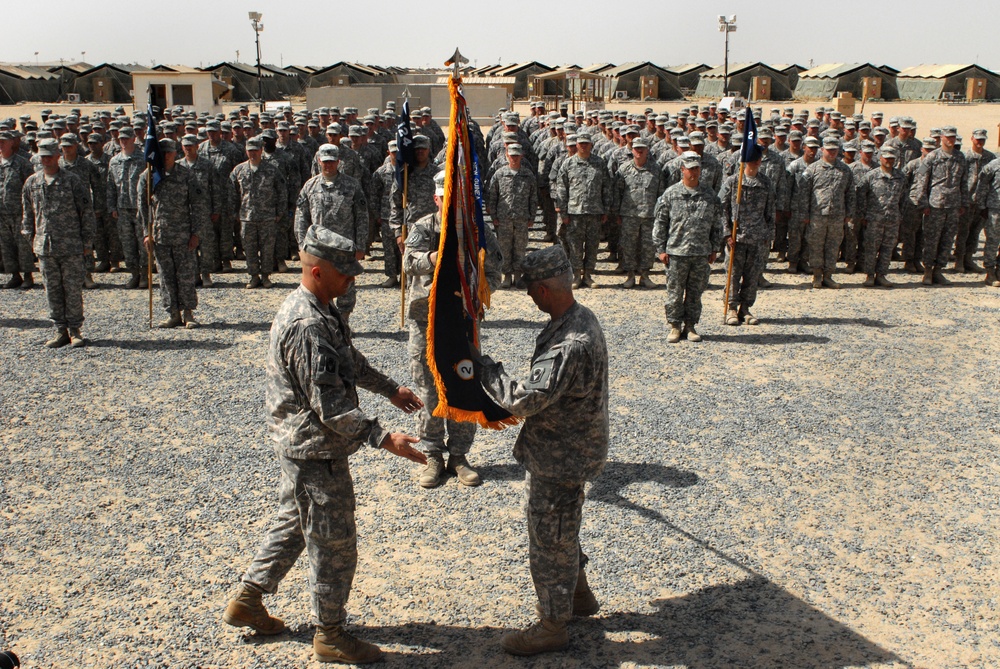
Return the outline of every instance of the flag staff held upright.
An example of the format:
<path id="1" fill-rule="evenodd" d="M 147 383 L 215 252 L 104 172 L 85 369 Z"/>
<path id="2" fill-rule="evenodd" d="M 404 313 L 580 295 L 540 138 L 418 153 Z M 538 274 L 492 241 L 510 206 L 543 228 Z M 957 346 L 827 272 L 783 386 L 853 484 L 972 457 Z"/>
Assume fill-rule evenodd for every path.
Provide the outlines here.
<path id="1" fill-rule="evenodd" d="M 760 159 L 761 151 L 757 143 L 757 130 L 754 118 L 750 108 L 746 107 L 744 111 L 744 129 L 743 140 L 740 150 L 740 164 L 737 183 L 737 203 L 734 209 L 732 232 L 728 241 L 727 274 L 724 292 L 723 315 L 722 323 L 726 324 L 732 282 L 733 258 L 736 247 L 738 224 L 742 199 L 742 189 L 745 166 L 747 162 L 753 162 Z"/>
<path id="2" fill-rule="evenodd" d="M 409 106 L 410 94 L 407 86 L 403 93 L 404 100 L 396 132 L 397 146 L 396 172 L 395 176 L 397 187 L 402 188 L 402 214 L 400 254 L 400 327 L 405 330 L 406 324 L 406 286 L 407 282 L 403 258 L 405 251 L 405 243 L 408 233 L 407 221 L 409 204 L 408 199 L 408 176 L 411 165 L 415 165 L 415 150 L 413 146 L 413 138 L 410 126 L 410 113 Z M 383 244 L 390 243 L 384 240 Z"/>

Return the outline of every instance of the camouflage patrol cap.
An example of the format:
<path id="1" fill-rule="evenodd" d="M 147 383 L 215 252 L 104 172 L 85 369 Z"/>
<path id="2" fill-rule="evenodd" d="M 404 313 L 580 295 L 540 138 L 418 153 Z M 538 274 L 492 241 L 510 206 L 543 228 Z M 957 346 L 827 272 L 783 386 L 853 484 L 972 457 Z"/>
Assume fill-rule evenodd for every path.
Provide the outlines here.
<path id="1" fill-rule="evenodd" d="M 861 151 L 864 153 L 874 153 L 876 147 L 873 141 L 868 140 L 864 140 L 861 144 Z"/>
<path id="2" fill-rule="evenodd" d="M 797 130 L 793 130 L 788 133 L 788 137 L 789 141 L 801 141 L 804 136 L 802 132 Z"/>
<path id="3" fill-rule="evenodd" d="M 180 141 L 182 146 L 196 146 L 200 143 L 196 135 L 192 134 L 186 134 L 182 136 Z"/>
<path id="4" fill-rule="evenodd" d="M 576 133 L 566 134 L 566 146 L 577 146 L 577 137 Z"/>
<path id="5" fill-rule="evenodd" d="M 506 146 L 506 149 L 508 156 L 523 156 L 523 149 L 519 143 L 513 143 Z"/>
<path id="6" fill-rule="evenodd" d="M 833 136 L 828 136 L 823 139 L 822 144 L 822 149 L 838 149 L 842 148 L 841 142 L 837 137 Z"/>
<path id="7" fill-rule="evenodd" d="M 526 254 L 521 262 L 522 278 L 525 283 L 533 283 L 560 276 L 570 272 L 571 266 L 569 259 L 562 245 L 557 244 Z"/>
<path id="8" fill-rule="evenodd" d="M 413 137 L 413 143 L 414 149 L 430 149 L 431 147 L 430 138 L 425 135 L 417 135 Z"/>
<path id="9" fill-rule="evenodd" d="M 339 147 L 333 144 L 328 143 L 321 145 L 317 151 L 317 157 L 320 162 L 329 161 L 340 161 L 340 151 Z"/>
<path id="10" fill-rule="evenodd" d="M 325 128 L 325 134 L 329 134 L 340 135 L 342 131 L 342 129 L 339 123 L 332 123 Z"/>
<path id="11" fill-rule="evenodd" d="M 946 137 L 957 137 L 958 135 L 957 128 L 954 126 L 944 126 L 941 130 L 941 136 Z"/>
<path id="12" fill-rule="evenodd" d="M 640 138 L 633 141 L 632 146 L 633 149 L 648 149 L 649 146 L 646 141 Z"/>
<path id="13" fill-rule="evenodd" d="M 175 141 L 171 139 L 167 138 L 163 138 L 158 141 L 159 150 L 164 153 L 177 152 L 177 146 Z"/>
<path id="14" fill-rule="evenodd" d="M 873 129 L 872 134 L 875 136 L 881 136 L 883 137 L 888 136 L 889 132 L 886 128 L 880 126 Z"/>
<path id="15" fill-rule="evenodd" d="M 909 117 L 904 117 L 899 120 L 899 127 L 906 129 L 915 129 L 916 125 L 913 119 Z"/>
<path id="16" fill-rule="evenodd" d="M 690 138 L 686 135 L 682 135 L 676 138 L 676 142 L 679 148 L 689 147 L 691 143 Z"/>
<path id="17" fill-rule="evenodd" d="M 682 167 L 690 169 L 697 167 L 701 167 L 701 156 L 697 153 L 693 151 L 685 151 L 680 156 Z"/>
<path id="18" fill-rule="evenodd" d="M 589 134 L 581 132 L 577 136 L 577 143 L 578 145 L 583 143 L 592 144 L 592 139 Z"/>
<path id="19" fill-rule="evenodd" d="M 871 113 L 871 118 L 874 119 L 882 119 L 884 118 L 884 114 L 882 112 L 876 111 Z"/>
<path id="20" fill-rule="evenodd" d="M 98 131 L 94 131 L 89 134 L 87 140 L 87 144 L 104 144 L 106 140 L 104 136 Z"/>
<path id="21" fill-rule="evenodd" d="M 73 133 L 65 133 L 60 137 L 59 142 L 60 147 L 65 146 L 78 146 L 80 143 L 79 137 Z"/>
<path id="22" fill-rule="evenodd" d="M 979 128 L 972 131 L 972 139 L 981 139 L 986 140 L 988 134 L 986 129 L 982 128 Z"/>
<path id="23" fill-rule="evenodd" d="M 302 245 L 302 251 L 328 262 L 339 272 L 347 276 L 357 276 L 363 272 L 363 268 L 356 258 L 354 242 L 328 228 L 318 225 L 313 225 L 309 227 Z"/>
<path id="24" fill-rule="evenodd" d="M 822 144 L 818 137 L 810 136 L 806 136 L 803 142 L 804 146 L 808 147 L 819 148 Z"/>
<path id="25" fill-rule="evenodd" d="M 859 149 L 858 145 L 852 140 L 847 142 L 843 144 L 843 151 L 846 153 L 857 153 Z M 825 140 L 824 142 L 824 148 L 827 148 Z"/>
<path id="26" fill-rule="evenodd" d="M 276 124 L 276 129 L 280 131 L 280 130 L 284 130 L 286 131 L 290 130 L 290 124 L 286 121 L 281 121 Z"/>
<path id="27" fill-rule="evenodd" d="M 134 138 L 136 135 L 134 129 L 130 126 L 125 126 L 119 129 L 119 138 Z"/>
<path id="28" fill-rule="evenodd" d="M 508 143 L 512 143 L 518 141 L 518 134 L 515 132 L 502 132 L 502 138 L 503 142 Z"/>
<path id="29" fill-rule="evenodd" d="M 367 133 L 365 129 L 361 126 L 357 125 L 353 125 L 349 127 L 348 134 L 349 137 L 356 137 L 365 136 Z"/>
<path id="30" fill-rule="evenodd" d="M 11 131 L 7 130 L 2 130 L 0 133 L 0 140 L 11 140 L 16 139 L 14 135 Z"/>
<path id="31" fill-rule="evenodd" d="M 440 197 L 444 196 L 446 174 L 444 170 L 440 170 L 437 174 L 434 175 L 433 179 L 435 186 L 435 195 Z"/>
<path id="32" fill-rule="evenodd" d="M 43 156 L 57 156 L 61 155 L 58 141 L 52 138 L 47 138 L 38 142 L 38 155 Z"/>
<path id="33" fill-rule="evenodd" d="M 688 138 L 691 145 L 705 145 L 705 134 L 699 131 L 696 131 L 689 134 Z"/>
<path id="34" fill-rule="evenodd" d="M 396 140 L 392 140 L 388 142 L 387 147 L 389 152 L 396 152 L 398 149 L 397 141 Z"/>
<path id="35" fill-rule="evenodd" d="M 898 158 L 898 152 L 894 146 L 888 145 L 890 146 L 883 146 L 880 151 L 880 156 L 884 158 L 890 158 L 894 159 Z"/>
<path id="36" fill-rule="evenodd" d="M 923 149 L 933 150 L 937 148 L 937 143 L 935 139 L 931 137 L 927 137 L 922 140 L 921 144 Z"/>
<path id="37" fill-rule="evenodd" d="M 277 133 L 273 128 L 269 128 L 264 130 L 260 133 L 260 137 L 264 139 L 277 139 Z"/>
<path id="38" fill-rule="evenodd" d="M 930 131 L 930 136 L 936 138 L 940 137 L 942 133 L 941 128 L 931 128 Z"/>
<path id="39" fill-rule="evenodd" d="M 246 143 L 245 147 L 247 151 L 261 151 L 263 148 L 263 142 L 259 136 L 255 136 L 248 139 Z"/>

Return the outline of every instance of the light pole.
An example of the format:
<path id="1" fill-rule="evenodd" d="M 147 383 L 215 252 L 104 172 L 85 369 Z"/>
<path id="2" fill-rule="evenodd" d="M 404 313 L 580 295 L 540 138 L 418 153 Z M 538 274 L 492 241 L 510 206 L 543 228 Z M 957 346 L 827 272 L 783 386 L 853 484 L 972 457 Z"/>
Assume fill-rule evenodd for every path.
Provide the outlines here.
<path id="1" fill-rule="evenodd" d="M 260 34 L 264 28 L 262 21 L 262 15 L 260 12 L 250 11 L 249 18 L 254 29 L 256 38 L 257 68 L 258 92 L 259 106 L 262 113 L 265 109 L 265 105 L 263 93 L 261 61 L 260 38 Z"/>
<path id="2" fill-rule="evenodd" d="M 39 64 L 39 52 L 35 50 L 34 54 L 36 61 L 36 66 L 40 65 Z"/>
<path id="3" fill-rule="evenodd" d="M 736 23 L 736 15 L 732 15 L 728 17 L 719 14 L 718 18 L 719 24 L 719 31 L 725 33 L 724 73 L 724 82 L 723 97 L 726 97 L 728 93 L 728 66 L 729 44 L 729 32 L 735 32 L 737 28 Z"/>

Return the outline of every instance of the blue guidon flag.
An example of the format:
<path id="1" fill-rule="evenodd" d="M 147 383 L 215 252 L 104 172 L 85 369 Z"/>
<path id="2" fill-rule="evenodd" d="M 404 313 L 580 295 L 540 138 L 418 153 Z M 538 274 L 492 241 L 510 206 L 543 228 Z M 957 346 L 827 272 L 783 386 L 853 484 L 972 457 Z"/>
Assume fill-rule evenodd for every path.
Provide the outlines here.
<path id="1" fill-rule="evenodd" d="M 411 127 L 411 122 L 409 106 L 409 99 L 403 101 L 402 109 L 396 131 L 397 151 L 397 159 L 395 171 L 396 184 L 401 190 L 404 185 L 404 166 L 412 167 L 416 165 L 415 152 Z"/>
<path id="2" fill-rule="evenodd" d="M 750 107 L 745 107 L 745 116 L 743 140 L 740 151 L 740 161 L 744 163 L 758 161 L 762 156 L 762 152 L 760 147 L 757 143 L 757 127 L 752 113 Z"/>
<path id="3" fill-rule="evenodd" d="M 154 191 L 164 176 L 164 166 L 163 155 L 159 147 L 159 143 L 157 137 L 157 126 L 151 103 L 147 104 L 147 130 L 145 140 L 144 151 L 145 161 L 149 166 L 151 170 L 151 187 Z"/>

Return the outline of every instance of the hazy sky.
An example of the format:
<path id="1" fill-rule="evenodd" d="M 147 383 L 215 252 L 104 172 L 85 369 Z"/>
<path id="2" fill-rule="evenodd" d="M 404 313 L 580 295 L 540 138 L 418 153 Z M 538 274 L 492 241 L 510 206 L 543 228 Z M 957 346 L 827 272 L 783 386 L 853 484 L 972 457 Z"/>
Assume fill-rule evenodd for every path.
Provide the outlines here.
<path id="1" fill-rule="evenodd" d="M 631 4 L 590 0 L 566 3 L 519 0 L 496 2 L 445 2 L 307 3 L 271 0 L 176 0 L 148 5 L 106 6 L 98 12 L 75 0 L 47 0 L 43 2 L 11 2 L 5 13 L 6 31 L 0 45 L 0 61 L 33 61 L 37 50 L 41 61 L 78 60 L 84 50 L 87 62 L 179 63 L 198 67 L 226 60 L 255 61 L 254 34 L 246 14 L 250 9 L 263 12 L 262 54 L 263 62 L 323 66 L 342 60 L 382 65 L 439 66 L 458 45 L 474 65 L 535 60 L 551 65 L 648 60 L 661 65 L 700 62 L 722 64 L 724 34 L 718 32 L 717 15 L 737 13 L 738 32 L 731 34 L 730 62 L 759 61 L 778 63 L 872 62 L 901 68 L 916 64 L 976 62 L 994 70 L 1000 68 L 1000 43 L 979 27 L 1000 22 L 1000 3 L 960 0 L 945 3 L 916 0 L 905 5 L 851 1 L 789 5 L 792 21 L 776 20 L 773 2 L 768 13 L 749 11 L 750 3 L 705 1 L 697 3 L 640 2 Z M 147 27 L 142 18 L 148 15 L 156 18 L 156 25 Z M 946 9 L 954 19 L 945 26 L 941 11 Z M 59 20 L 39 22 L 39 12 Z M 346 7 L 364 18 L 347 17 Z"/>

